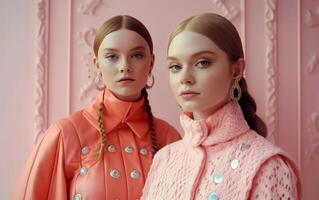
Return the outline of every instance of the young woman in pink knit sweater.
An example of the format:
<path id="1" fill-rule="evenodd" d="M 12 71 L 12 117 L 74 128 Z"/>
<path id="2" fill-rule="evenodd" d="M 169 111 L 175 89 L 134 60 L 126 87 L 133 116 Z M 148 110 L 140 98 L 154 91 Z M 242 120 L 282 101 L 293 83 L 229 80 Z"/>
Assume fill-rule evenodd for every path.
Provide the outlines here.
<path id="1" fill-rule="evenodd" d="M 168 49 L 168 63 L 170 74 L 170 84 L 177 100 L 184 112 L 180 117 L 181 124 L 184 130 L 183 139 L 167 146 L 157 153 L 154 159 L 143 193 L 142 199 L 177 200 L 202 199 L 215 200 L 219 199 L 226 200 L 263 199 L 301 199 L 301 186 L 296 165 L 283 150 L 269 142 L 265 139 L 267 132 L 265 124 L 256 114 L 256 105 L 254 100 L 248 92 L 246 82 L 243 76 L 245 65 L 243 50 L 239 35 L 233 24 L 225 18 L 216 14 L 201 14 L 189 18 L 179 23 L 170 35 Z"/>

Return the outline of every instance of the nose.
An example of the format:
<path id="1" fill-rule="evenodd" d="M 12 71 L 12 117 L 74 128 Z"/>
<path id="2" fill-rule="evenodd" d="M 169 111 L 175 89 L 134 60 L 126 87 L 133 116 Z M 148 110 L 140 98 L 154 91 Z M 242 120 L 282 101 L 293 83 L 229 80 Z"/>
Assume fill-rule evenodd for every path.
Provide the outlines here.
<path id="1" fill-rule="evenodd" d="M 124 73 L 128 73 L 132 71 L 132 70 L 127 59 L 123 59 L 123 62 L 121 63 L 120 72 Z"/>
<path id="2" fill-rule="evenodd" d="M 129 68 L 127 65 L 123 65 L 120 70 L 120 72 L 125 73 L 127 73 L 131 72 L 130 66 Z"/>
<path id="3" fill-rule="evenodd" d="M 193 85 L 195 82 L 195 80 L 192 73 L 187 70 L 185 70 L 182 74 L 180 81 L 181 84 L 189 85 Z"/>

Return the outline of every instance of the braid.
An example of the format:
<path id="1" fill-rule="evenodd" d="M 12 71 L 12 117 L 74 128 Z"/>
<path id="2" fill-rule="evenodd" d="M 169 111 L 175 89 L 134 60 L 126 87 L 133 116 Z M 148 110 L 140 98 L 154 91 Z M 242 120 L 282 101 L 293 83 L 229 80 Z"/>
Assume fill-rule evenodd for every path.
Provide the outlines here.
<path id="1" fill-rule="evenodd" d="M 99 106 L 98 115 L 99 132 L 100 134 L 100 146 L 98 151 L 96 155 L 98 160 L 103 159 L 104 157 L 104 148 L 106 144 L 106 137 L 104 123 L 103 117 L 104 107 L 104 101 L 105 89 L 103 93 L 102 101 Z"/>
<path id="2" fill-rule="evenodd" d="M 252 96 L 249 94 L 246 81 L 244 78 L 241 78 L 240 82 L 239 80 L 239 84 L 240 86 L 242 91 L 242 95 L 239 101 L 238 102 L 240 105 L 244 115 L 245 119 L 249 125 L 251 129 L 255 130 L 258 134 L 264 137 L 268 136 L 267 135 L 267 127 L 263 121 L 256 113 L 257 106 Z"/>
<path id="3" fill-rule="evenodd" d="M 105 108 L 104 107 L 104 96 L 105 92 L 104 90 L 103 95 L 102 102 L 100 103 L 98 113 L 98 119 L 100 138 L 100 145 L 99 150 L 96 155 L 98 159 L 99 160 L 104 158 L 104 150 L 106 143 L 106 137 L 104 125 L 103 114 Z M 148 114 L 148 119 L 151 135 L 153 154 L 152 153 L 153 157 L 158 150 L 158 147 L 156 138 L 156 134 L 154 122 L 154 118 L 152 113 L 148 98 L 148 94 L 145 88 L 143 88 L 142 92 L 143 98 L 144 96 L 145 108 Z"/>
<path id="4" fill-rule="evenodd" d="M 148 114 L 148 119 L 149 127 L 151 134 L 152 147 L 153 151 L 152 153 L 153 157 L 158 150 L 158 146 L 157 143 L 155 127 L 154 123 L 154 119 L 149 102 L 148 98 L 148 94 L 145 88 L 142 89 L 142 94 L 144 98 L 145 108 Z"/>

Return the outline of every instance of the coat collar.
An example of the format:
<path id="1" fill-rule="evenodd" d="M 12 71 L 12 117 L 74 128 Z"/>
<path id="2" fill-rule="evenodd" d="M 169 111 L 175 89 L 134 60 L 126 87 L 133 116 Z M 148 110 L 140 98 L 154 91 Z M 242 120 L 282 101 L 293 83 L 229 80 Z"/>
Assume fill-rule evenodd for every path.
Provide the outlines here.
<path id="1" fill-rule="evenodd" d="M 185 134 L 183 140 L 194 147 L 202 145 L 207 146 L 215 145 L 221 143 L 226 142 L 248 131 L 249 127 L 245 119 L 240 106 L 238 103 L 230 102 L 226 104 L 205 120 L 194 120 L 186 114 L 182 114 L 180 117 L 181 125 L 184 130 Z"/>
<path id="2" fill-rule="evenodd" d="M 120 100 L 116 97 L 109 90 L 105 90 L 104 103 L 105 109 L 103 115 L 104 122 L 106 133 L 107 134 L 109 133 L 118 126 L 122 124 L 127 124 L 132 131 L 141 139 L 147 133 L 149 128 L 148 123 L 148 116 L 144 106 L 144 98 L 134 102 L 128 102 Z M 97 129 L 99 129 L 98 123 L 97 118 L 98 120 L 98 114 L 99 105 L 102 101 L 103 91 L 95 100 L 93 104 L 84 109 L 84 115 L 93 126 Z"/>

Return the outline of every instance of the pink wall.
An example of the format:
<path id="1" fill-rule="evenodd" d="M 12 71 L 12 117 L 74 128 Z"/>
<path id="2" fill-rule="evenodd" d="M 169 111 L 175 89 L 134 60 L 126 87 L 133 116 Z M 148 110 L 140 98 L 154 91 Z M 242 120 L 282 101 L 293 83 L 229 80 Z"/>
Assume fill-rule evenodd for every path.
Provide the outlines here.
<path id="1" fill-rule="evenodd" d="M 94 68 L 90 61 L 92 54 L 90 46 L 96 29 L 105 19 L 118 14 L 128 14 L 140 18 L 150 30 L 155 44 L 156 63 L 154 72 L 156 80 L 155 87 L 149 92 L 153 111 L 156 115 L 169 121 L 180 129 L 178 122 L 179 110 L 168 85 L 168 72 L 165 61 L 166 45 L 169 32 L 178 21 L 191 15 L 204 12 L 217 12 L 231 19 L 240 31 L 245 48 L 247 65 L 246 75 L 251 93 L 255 96 L 259 108 L 258 112 L 267 123 L 270 131 L 270 139 L 290 153 L 301 168 L 304 185 L 304 199 L 314 199 L 319 197 L 319 190 L 314 187 L 319 184 L 319 174 L 317 170 L 319 166 L 319 46 L 319 1 L 313 0 L 204 0 L 200 1 L 190 0 L 159 1 L 139 0 L 79 0 L 75 1 L 53 0 L 22 1 L 14 0 L 1 1 L 0 15 L 1 39 L 0 57 L 2 65 L 0 73 L 1 101 L 0 125 L 1 129 L 0 140 L 0 150 L 4 159 L 0 164 L 0 189 L 1 199 L 8 199 L 14 188 L 15 182 L 32 147 L 36 135 L 45 130 L 48 124 L 88 104 L 96 93 L 91 81 L 94 74 Z"/>

